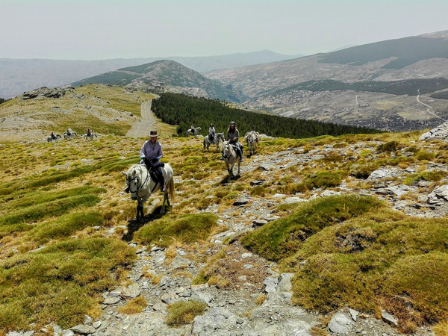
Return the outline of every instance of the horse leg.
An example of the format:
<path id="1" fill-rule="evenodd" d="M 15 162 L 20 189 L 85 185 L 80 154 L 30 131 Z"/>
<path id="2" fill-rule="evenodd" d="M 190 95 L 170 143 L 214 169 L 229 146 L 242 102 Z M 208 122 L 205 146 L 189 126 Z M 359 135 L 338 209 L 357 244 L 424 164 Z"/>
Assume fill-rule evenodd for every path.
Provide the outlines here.
<path id="1" fill-rule="evenodd" d="M 136 219 L 138 220 L 142 219 L 140 217 L 140 213 L 144 212 L 142 210 L 142 206 L 139 202 L 137 205 L 137 210 Z"/>

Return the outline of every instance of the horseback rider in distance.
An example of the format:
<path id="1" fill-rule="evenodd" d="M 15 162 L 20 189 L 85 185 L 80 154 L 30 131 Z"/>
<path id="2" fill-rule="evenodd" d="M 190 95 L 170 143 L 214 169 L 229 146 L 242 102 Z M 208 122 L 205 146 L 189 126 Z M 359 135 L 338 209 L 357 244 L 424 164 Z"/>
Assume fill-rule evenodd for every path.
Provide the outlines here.
<path id="1" fill-rule="evenodd" d="M 89 136 L 91 136 L 91 131 L 89 127 L 87 130 L 87 136 L 91 137 Z"/>
<path id="2" fill-rule="evenodd" d="M 158 161 L 163 157 L 162 147 L 160 143 L 157 139 L 158 136 L 157 131 L 150 131 L 150 140 L 145 141 L 140 151 L 140 156 L 141 160 L 140 163 L 145 163 L 148 170 L 153 169 L 157 170 L 160 179 L 161 187 L 160 191 L 165 192 L 165 179 L 161 168 L 163 164 Z"/>
<path id="3" fill-rule="evenodd" d="M 209 140 L 212 141 L 213 141 L 213 140 L 215 136 L 215 129 L 213 124 L 211 122 L 209 129 Z"/>
<path id="4" fill-rule="evenodd" d="M 237 150 L 236 149 L 237 154 L 240 158 L 240 162 L 243 162 L 243 145 L 238 142 L 239 138 L 239 132 L 234 121 L 232 121 L 229 126 L 227 134 L 226 139 L 231 144 L 235 146 Z"/>

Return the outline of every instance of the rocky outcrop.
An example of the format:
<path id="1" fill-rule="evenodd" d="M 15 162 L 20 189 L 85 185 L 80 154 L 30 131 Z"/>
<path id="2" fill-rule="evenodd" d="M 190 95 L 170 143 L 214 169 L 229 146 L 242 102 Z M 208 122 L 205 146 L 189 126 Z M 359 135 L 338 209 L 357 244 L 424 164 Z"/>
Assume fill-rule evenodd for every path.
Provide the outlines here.
<path id="1" fill-rule="evenodd" d="M 424 141 L 437 140 L 435 139 L 442 140 L 447 140 L 448 138 L 448 122 L 446 122 L 442 124 L 421 135 L 419 139 L 420 140 Z"/>
<path id="2" fill-rule="evenodd" d="M 24 93 L 21 99 L 24 100 L 39 98 L 60 98 L 66 94 L 66 92 L 71 90 L 74 88 L 71 86 L 64 86 L 66 87 L 52 88 L 43 87 L 30 91 Z"/>

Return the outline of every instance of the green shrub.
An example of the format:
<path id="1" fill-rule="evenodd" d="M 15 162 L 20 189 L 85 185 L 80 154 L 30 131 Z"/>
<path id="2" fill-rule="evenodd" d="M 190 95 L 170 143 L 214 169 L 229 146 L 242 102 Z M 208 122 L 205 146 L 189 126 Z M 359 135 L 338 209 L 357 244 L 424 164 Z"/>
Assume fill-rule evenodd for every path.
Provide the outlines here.
<path id="1" fill-rule="evenodd" d="M 69 237 L 77 231 L 84 229 L 86 227 L 101 225 L 104 216 L 97 212 L 83 212 L 81 213 L 75 213 L 63 215 L 54 220 L 46 222 L 40 224 L 29 232 L 28 235 L 33 238 L 38 242 L 42 244 L 52 239 L 58 238 Z"/>
<path id="2" fill-rule="evenodd" d="M 243 236 L 241 240 L 244 246 L 270 260 L 279 261 L 295 253 L 307 238 L 326 227 L 360 215 L 369 211 L 375 211 L 386 206 L 382 202 L 372 197 L 364 197 L 352 195 L 343 195 L 337 196 L 325 197 L 301 204 L 297 205 L 297 209 L 289 216 L 269 223 L 258 229 Z"/>
<path id="3" fill-rule="evenodd" d="M 88 195 L 82 195 L 69 197 L 62 199 L 29 206 L 24 208 L 20 208 L 5 215 L 0 218 L 0 233 L 4 229 L 9 230 L 3 226 L 26 222 L 30 223 L 47 217 L 63 215 L 71 209 L 82 206 L 92 206 L 96 204 L 101 200 L 98 196 L 86 194 Z"/>
<path id="4" fill-rule="evenodd" d="M 340 170 L 335 171 L 319 171 L 311 174 L 306 177 L 303 182 L 307 189 L 322 188 L 334 187 L 340 185 L 342 181 L 342 178 L 346 177 L 348 174 L 347 172 Z"/>
<path id="5" fill-rule="evenodd" d="M 421 180 L 428 181 L 439 181 L 446 175 L 446 171 L 433 170 L 435 171 L 425 171 L 421 173 L 413 174 L 405 178 L 403 183 L 407 185 L 411 185 Z"/>
<path id="6" fill-rule="evenodd" d="M 196 316 L 203 314 L 207 305 L 206 303 L 195 301 L 180 301 L 169 305 L 167 309 L 167 317 L 166 322 L 168 326 L 175 327 L 191 323 Z"/>
<path id="7" fill-rule="evenodd" d="M 135 251 L 122 241 L 101 238 L 103 239 L 84 239 L 72 240 L 56 244 L 34 253 L 21 254 L 0 262 L 0 283 L 2 291 L 0 298 L 0 330 L 6 331 L 17 330 L 28 330 L 30 324 L 34 323 L 37 330 L 52 322 L 66 328 L 83 322 L 85 314 L 94 312 L 101 313 L 99 302 L 101 298 L 99 293 L 112 289 L 117 284 L 110 272 L 114 269 L 128 265 L 135 259 Z"/>
<path id="8" fill-rule="evenodd" d="M 189 214 L 174 218 L 165 217 L 157 220 L 148 225 L 143 227 L 135 233 L 135 238 L 143 243 L 148 244 L 154 243 L 160 246 L 169 246 L 172 242 L 173 238 L 182 242 L 187 243 L 195 242 L 206 239 L 214 227 L 217 226 L 217 216 L 210 213 L 204 213 L 200 214 Z"/>
<path id="9" fill-rule="evenodd" d="M 391 141 L 386 143 L 378 145 L 377 150 L 380 152 L 393 152 L 397 150 L 400 146 L 400 143 L 396 141 Z"/>
<path id="10" fill-rule="evenodd" d="M 415 158 L 418 160 L 433 160 L 435 158 L 435 154 L 433 153 L 422 150 L 415 154 Z"/>

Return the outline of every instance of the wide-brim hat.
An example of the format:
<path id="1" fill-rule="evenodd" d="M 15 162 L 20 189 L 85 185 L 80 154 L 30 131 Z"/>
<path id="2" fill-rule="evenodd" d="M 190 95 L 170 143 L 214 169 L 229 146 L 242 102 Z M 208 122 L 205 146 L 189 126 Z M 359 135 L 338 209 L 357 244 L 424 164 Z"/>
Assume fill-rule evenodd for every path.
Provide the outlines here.
<path id="1" fill-rule="evenodd" d="M 150 131 L 149 137 L 158 137 L 157 131 L 156 130 L 154 131 Z"/>

